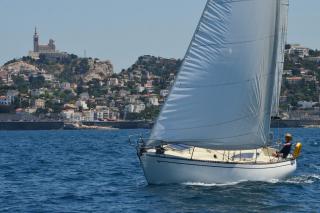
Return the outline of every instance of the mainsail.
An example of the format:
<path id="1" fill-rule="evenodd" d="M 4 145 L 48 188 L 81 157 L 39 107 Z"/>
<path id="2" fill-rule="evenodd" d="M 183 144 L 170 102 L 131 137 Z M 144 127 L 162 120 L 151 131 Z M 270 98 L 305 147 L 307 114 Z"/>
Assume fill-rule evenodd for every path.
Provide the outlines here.
<path id="1" fill-rule="evenodd" d="M 280 5 L 279 26 L 279 31 L 278 50 L 279 48 L 278 55 L 278 59 L 276 72 L 273 98 L 272 109 L 272 116 L 278 116 L 279 114 L 279 105 L 281 90 L 282 78 L 284 66 L 285 49 L 285 45 L 287 41 L 288 16 L 289 0 L 280 0 Z"/>
<path id="2" fill-rule="evenodd" d="M 243 149 L 260 147 L 268 143 L 272 100 L 276 70 L 278 48 L 280 0 L 208 0 L 197 28 L 189 47 L 178 75 L 176 81 L 155 125 L 147 145 L 156 145 L 160 143 L 180 143 L 200 147 L 222 149 Z"/>

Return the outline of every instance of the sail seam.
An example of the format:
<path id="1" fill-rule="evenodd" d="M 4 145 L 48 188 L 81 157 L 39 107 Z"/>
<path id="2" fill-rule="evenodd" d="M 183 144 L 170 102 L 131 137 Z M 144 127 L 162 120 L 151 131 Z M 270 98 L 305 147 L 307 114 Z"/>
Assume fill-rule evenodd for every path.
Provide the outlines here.
<path id="1" fill-rule="evenodd" d="M 264 0 L 228 0 L 230 1 L 224 0 L 216 0 L 216 2 L 214 3 L 225 4 L 230 3 L 228 4 L 233 3 L 248 2 L 249 1 L 266 1 Z M 273 0 L 275 1 L 277 0 Z"/>
<path id="2" fill-rule="evenodd" d="M 250 82 L 255 80 L 255 77 L 254 77 L 250 79 L 246 79 L 242 81 L 229 82 L 225 83 L 215 84 L 209 85 L 205 85 L 197 86 L 199 85 L 191 86 L 185 86 L 181 84 L 180 83 L 179 88 L 185 89 L 202 88 L 206 88 L 210 87 L 210 88 L 214 87 L 229 86 L 239 84 L 241 84 L 245 82 Z M 269 72 L 265 74 L 261 74 L 257 76 L 259 77 L 266 77 L 271 75 L 272 73 L 273 72 Z"/>
<path id="3" fill-rule="evenodd" d="M 148 140 L 153 141 L 158 141 L 164 144 L 164 143 L 177 144 L 182 144 L 180 143 L 184 142 L 182 143 L 186 145 L 186 143 L 195 142 L 204 142 L 208 141 L 213 142 L 222 142 L 218 140 L 220 140 L 236 138 L 239 138 L 245 136 L 252 135 L 256 135 L 256 132 L 247 132 L 249 133 L 245 133 L 237 135 L 230 136 L 217 138 L 199 139 L 194 139 L 189 141 L 184 139 L 171 141 L 161 140 L 151 138 Z M 226 146 L 224 145 L 215 145 L 215 147 L 219 147 Z M 242 144 L 241 147 L 242 145 L 246 146 L 250 146 L 252 144 Z M 227 143 L 229 141 L 223 141 Z M 198 147 L 200 147 L 199 145 Z"/>
<path id="4" fill-rule="evenodd" d="M 255 39 L 250 40 L 238 41 L 232 42 L 220 43 L 216 43 L 200 44 L 195 44 L 195 46 L 207 47 L 211 46 L 220 45 L 225 45 L 240 44 L 253 43 L 257 41 L 261 41 L 274 38 L 277 35 L 273 34 L 271 35 L 270 35 L 263 37 Z M 219 48 L 218 46 L 217 48 Z M 223 46 L 222 48 L 224 48 Z"/>
<path id="5" fill-rule="evenodd" d="M 190 127 L 186 128 L 180 128 L 170 129 L 166 129 L 166 131 L 179 131 L 195 129 L 210 127 L 217 126 L 222 126 L 233 122 L 242 120 L 248 118 L 254 118 L 260 115 L 257 113 L 253 114 L 255 115 L 246 115 L 242 117 L 240 117 L 236 119 L 231 120 L 219 123 L 214 124 L 210 124 L 199 126 Z M 271 114 L 269 113 L 265 111 L 264 110 L 263 114 L 267 115 Z"/>

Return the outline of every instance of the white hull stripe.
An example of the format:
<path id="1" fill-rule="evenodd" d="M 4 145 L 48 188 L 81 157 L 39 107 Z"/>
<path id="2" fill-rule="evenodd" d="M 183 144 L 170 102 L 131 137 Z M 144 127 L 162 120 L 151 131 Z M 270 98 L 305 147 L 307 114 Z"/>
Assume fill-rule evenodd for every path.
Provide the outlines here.
<path id="1" fill-rule="evenodd" d="M 242 167 L 241 164 L 235 163 L 222 162 L 224 163 L 217 162 L 203 161 L 199 160 L 185 159 L 174 158 L 158 156 L 146 155 L 149 157 L 159 158 L 175 160 L 184 161 L 186 162 L 175 162 L 167 160 L 157 160 L 158 163 L 167 163 L 185 165 L 198 166 L 205 167 L 224 168 L 229 168 L 250 169 L 268 169 L 284 167 L 288 166 L 292 166 L 294 164 L 290 161 L 288 160 L 286 164 L 283 164 L 281 163 L 285 163 L 286 162 L 271 163 L 269 163 L 274 165 L 274 166 L 264 167 L 258 168 L 260 167 Z M 206 165 L 193 163 L 189 163 L 190 161 L 197 162 L 207 163 L 216 164 L 232 164 L 236 166 L 230 166 L 210 165 Z M 270 165 L 268 164 L 251 164 L 250 165 L 255 166 L 259 166 Z M 282 164 L 277 166 L 275 166 L 276 164 Z"/>

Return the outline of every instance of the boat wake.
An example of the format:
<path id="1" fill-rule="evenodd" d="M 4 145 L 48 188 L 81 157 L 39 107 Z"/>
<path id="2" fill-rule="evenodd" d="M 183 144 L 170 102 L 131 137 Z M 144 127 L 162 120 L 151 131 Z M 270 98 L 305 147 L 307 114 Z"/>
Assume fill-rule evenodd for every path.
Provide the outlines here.
<path id="1" fill-rule="evenodd" d="M 275 184 L 279 183 L 296 184 L 314 184 L 312 183 L 320 182 L 320 174 L 311 174 L 307 175 L 295 176 L 284 180 L 274 179 L 265 182 L 268 183 Z M 240 181 L 238 182 L 233 182 L 221 184 L 215 183 L 209 183 L 211 184 L 206 183 L 202 183 L 190 182 L 182 183 L 182 185 L 191 186 L 209 187 L 220 186 L 230 186 L 240 184 L 246 182 L 250 182 L 248 181 Z"/>
<path id="2" fill-rule="evenodd" d="M 303 175 L 290 178 L 284 181 L 287 183 L 298 184 L 312 184 L 316 182 L 319 182 L 320 180 L 320 175 L 318 174 L 311 174 L 309 175 Z"/>
<path id="3" fill-rule="evenodd" d="M 182 183 L 182 185 L 191 186 L 201 186 L 206 187 L 221 186 L 229 186 L 236 185 L 242 182 L 246 182 L 244 181 L 240 181 L 238 182 L 233 182 L 221 184 L 215 183 L 207 184 L 209 183 L 200 183 L 192 182 Z"/>
<path id="4" fill-rule="evenodd" d="M 268 182 L 276 184 L 276 183 L 280 183 L 297 184 L 312 184 L 320 181 L 320 175 L 318 174 L 308 174 L 310 175 L 306 175 L 294 176 L 287 179 L 283 180 L 274 179 L 269 181 Z"/>

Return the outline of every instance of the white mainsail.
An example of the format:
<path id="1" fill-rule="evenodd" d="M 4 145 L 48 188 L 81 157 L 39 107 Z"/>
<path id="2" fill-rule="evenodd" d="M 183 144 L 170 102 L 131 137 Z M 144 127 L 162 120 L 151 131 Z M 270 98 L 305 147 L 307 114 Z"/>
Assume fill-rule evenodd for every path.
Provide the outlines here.
<path id="1" fill-rule="evenodd" d="M 289 0 L 280 0 L 280 5 L 279 26 L 279 31 L 278 50 L 279 48 L 278 55 L 278 59 L 276 72 L 273 98 L 272 109 L 272 116 L 278 116 L 279 112 L 279 105 L 281 90 L 282 78 L 284 66 L 285 49 L 285 45 L 287 41 L 288 16 L 289 2 Z"/>
<path id="2" fill-rule="evenodd" d="M 270 127 L 270 121 L 272 100 L 276 70 L 279 27 L 278 25 L 280 8 L 280 0 L 208 0 L 202 16 L 186 55 L 176 81 L 155 125 L 147 145 L 155 145 L 162 142 L 169 143 L 179 143 L 201 147 L 223 149 L 243 149 L 260 147 L 267 144 Z"/>

